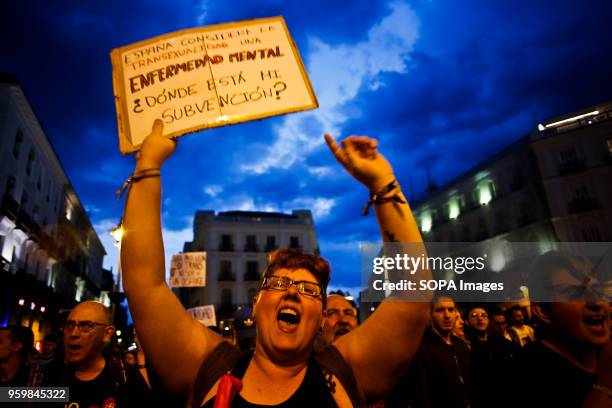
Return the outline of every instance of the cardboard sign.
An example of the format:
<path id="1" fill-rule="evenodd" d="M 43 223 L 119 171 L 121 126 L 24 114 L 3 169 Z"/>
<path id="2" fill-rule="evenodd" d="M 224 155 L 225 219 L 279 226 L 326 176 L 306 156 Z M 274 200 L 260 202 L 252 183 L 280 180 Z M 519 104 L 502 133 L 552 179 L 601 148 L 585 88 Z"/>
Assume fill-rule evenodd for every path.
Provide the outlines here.
<path id="1" fill-rule="evenodd" d="M 175 137 L 200 130 L 293 112 L 317 108 L 318 103 L 297 49 L 281 16 L 188 29 L 167 34 L 112 50 L 113 82 L 118 122 L 120 149 L 125 154 L 137 150 L 151 130 L 155 118 L 164 121 L 164 136 Z"/>
<path id="2" fill-rule="evenodd" d="M 206 305 L 204 306 L 200 306 L 188 309 L 186 310 L 192 317 L 200 322 L 204 325 L 208 327 L 209 326 L 217 326 L 216 318 L 215 309 L 214 305 Z"/>
<path id="3" fill-rule="evenodd" d="M 186 253 L 173 255 L 171 262 L 170 281 L 170 286 L 174 288 L 179 287 L 202 287 L 206 285 L 206 252 L 190 252 Z"/>

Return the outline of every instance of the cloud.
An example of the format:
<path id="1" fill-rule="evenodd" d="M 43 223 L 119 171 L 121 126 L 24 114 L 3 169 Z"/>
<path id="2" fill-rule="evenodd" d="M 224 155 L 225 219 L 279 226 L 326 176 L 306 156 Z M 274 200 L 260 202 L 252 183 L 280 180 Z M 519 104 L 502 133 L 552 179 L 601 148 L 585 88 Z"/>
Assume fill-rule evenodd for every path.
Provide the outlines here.
<path id="1" fill-rule="evenodd" d="M 214 198 L 215 197 L 220 193 L 223 191 L 223 187 L 219 185 L 208 185 L 204 187 L 204 192 L 208 195 Z"/>
<path id="2" fill-rule="evenodd" d="M 307 169 L 310 174 L 318 178 L 323 178 L 328 176 L 334 173 L 334 168 L 330 166 L 308 166 Z"/>
<path id="3" fill-rule="evenodd" d="M 280 212 L 289 213 L 295 209 L 307 209 L 311 211 L 315 219 L 321 219 L 329 216 L 336 203 L 335 199 L 320 197 L 297 197 L 291 200 L 279 203 L 267 202 L 244 195 L 240 195 L 223 200 L 212 206 L 220 211 L 251 211 Z"/>
<path id="4" fill-rule="evenodd" d="M 202 0 L 200 3 L 195 6 L 198 13 L 196 20 L 199 26 L 200 25 L 204 25 L 208 16 L 208 7 L 209 9 L 208 1 L 204 1 Z"/>
<path id="5" fill-rule="evenodd" d="M 365 86 L 371 89 L 377 89 L 385 85 L 380 76 L 385 73 L 405 73 L 410 54 L 418 36 L 419 24 L 418 18 L 408 4 L 396 2 L 391 5 L 391 13 L 370 29 L 366 40 L 353 44 L 331 45 L 316 37 L 310 39 L 310 52 L 306 59 L 309 63 L 308 70 L 320 104 L 319 109 L 285 117 L 281 125 L 274 128 L 276 139 L 263 158 L 254 163 L 241 166 L 243 171 L 261 174 L 275 168 L 288 168 L 318 148 L 323 143 L 322 134 L 326 132 L 337 135 L 341 133 L 342 127 L 349 117 L 343 113 L 343 106 L 357 98 L 360 89 Z"/>
<path id="6" fill-rule="evenodd" d="M 327 198 L 317 197 L 299 197 L 284 204 L 285 209 L 290 209 L 305 208 L 311 210 L 314 218 L 317 219 L 323 218 L 329 215 L 332 209 L 336 205 L 336 200 Z"/>

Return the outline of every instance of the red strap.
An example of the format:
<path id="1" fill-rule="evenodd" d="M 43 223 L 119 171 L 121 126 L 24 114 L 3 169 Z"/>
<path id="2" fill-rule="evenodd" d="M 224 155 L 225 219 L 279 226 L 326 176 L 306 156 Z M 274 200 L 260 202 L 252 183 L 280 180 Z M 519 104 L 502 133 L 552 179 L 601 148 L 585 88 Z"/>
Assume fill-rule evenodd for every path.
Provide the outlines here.
<path id="1" fill-rule="evenodd" d="M 239 378 L 235 377 L 230 373 L 226 373 L 221 377 L 215 398 L 214 408 L 229 408 L 236 394 L 241 390 L 242 386 L 242 382 Z"/>

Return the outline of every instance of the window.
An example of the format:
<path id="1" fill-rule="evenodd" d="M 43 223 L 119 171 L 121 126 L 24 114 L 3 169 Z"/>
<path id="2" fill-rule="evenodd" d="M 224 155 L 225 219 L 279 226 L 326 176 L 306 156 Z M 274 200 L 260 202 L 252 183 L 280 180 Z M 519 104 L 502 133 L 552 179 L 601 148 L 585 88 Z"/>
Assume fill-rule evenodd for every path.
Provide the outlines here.
<path id="1" fill-rule="evenodd" d="M 266 252 L 269 252 L 274 250 L 277 249 L 276 241 L 276 237 L 272 235 L 273 236 L 267 236 L 266 239 Z"/>
<path id="2" fill-rule="evenodd" d="M 587 201 L 590 197 L 590 196 L 586 186 L 582 185 L 575 189 L 574 190 L 572 196 L 574 202 Z"/>
<path id="3" fill-rule="evenodd" d="M 19 156 L 21 145 L 23 141 L 23 133 L 19 129 L 16 134 L 14 146 L 13 150 L 13 154 L 15 158 L 18 158 Z"/>
<path id="4" fill-rule="evenodd" d="M 582 233 L 584 241 L 589 242 L 593 242 L 602 241 L 599 231 L 598 227 L 594 225 L 591 225 L 593 226 L 583 228 Z"/>
<path id="5" fill-rule="evenodd" d="M 232 237 L 231 235 L 227 235 L 223 234 L 225 235 L 221 235 L 221 241 L 219 245 L 219 251 L 232 252 L 234 249 Z"/>
<path id="6" fill-rule="evenodd" d="M 562 163 L 569 163 L 577 161 L 578 159 L 576 150 L 574 148 L 570 149 L 564 150 L 560 152 L 560 159 Z"/>
<path id="7" fill-rule="evenodd" d="M 290 239 L 290 249 L 296 249 L 296 250 L 300 249 L 299 246 L 299 238 L 296 236 L 291 236 Z"/>
<path id="8" fill-rule="evenodd" d="M 252 288 L 250 288 L 247 293 L 247 299 L 246 303 L 250 306 L 252 303 L 256 295 L 257 291 L 256 289 Z"/>
<path id="9" fill-rule="evenodd" d="M 20 204 L 22 209 L 26 209 L 29 199 L 28 195 L 26 191 L 23 191 L 22 195 L 21 202 Z"/>
<path id="10" fill-rule="evenodd" d="M 246 264 L 246 271 L 244 279 L 246 281 L 255 281 L 259 280 L 258 262 L 256 261 L 247 261 Z"/>
<path id="11" fill-rule="evenodd" d="M 32 174 L 32 170 L 34 158 L 35 157 L 33 149 L 30 149 L 27 160 L 26 173 L 28 175 Z"/>
<path id="12" fill-rule="evenodd" d="M 575 148 L 564 150 L 559 152 L 559 172 L 562 174 L 567 174 L 575 172 L 580 171 L 585 167 L 584 161 L 580 158 Z"/>
<path id="13" fill-rule="evenodd" d="M 10 175 L 9 174 L 7 181 L 5 192 L 6 195 L 12 195 L 15 185 L 16 181 L 14 176 Z"/>
<path id="14" fill-rule="evenodd" d="M 465 225 L 463 228 L 462 239 L 465 242 L 470 242 L 472 241 L 471 232 L 469 225 Z"/>
<path id="15" fill-rule="evenodd" d="M 256 236 L 254 235 L 247 235 L 246 237 L 245 250 L 247 252 L 257 252 L 258 248 L 257 249 Z"/>
<path id="16" fill-rule="evenodd" d="M 221 309 L 225 310 L 233 308 L 232 307 L 232 293 L 231 289 L 227 288 L 223 288 L 221 292 Z"/>
<path id="17" fill-rule="evenodd" d="M 231 281 L 235 280 L 235 278 L 232 272 L 232 262 L 229 260 L 221 260 L 219 266 L 219 271 L 218 280 L 221 281 Z"/>

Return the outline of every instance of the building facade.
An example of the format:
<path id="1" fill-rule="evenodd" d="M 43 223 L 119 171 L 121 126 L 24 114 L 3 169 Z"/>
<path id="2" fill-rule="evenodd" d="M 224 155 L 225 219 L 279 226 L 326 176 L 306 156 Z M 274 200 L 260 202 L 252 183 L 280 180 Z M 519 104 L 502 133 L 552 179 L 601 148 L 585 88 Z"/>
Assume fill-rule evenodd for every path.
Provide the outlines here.
<path id="1" fill-rule="evenodd" d="M 509 300 L 526 300 L 526 293 L 523 288 L 529 268 L 527 260 L 518 258 L 509 248 L 509 243 L 531 243 L 537 254 L 557 248 L 559 242 L 612 241 L 612 103 L 605 103 L 549 119 L 527 135 L 440 187 L 430 189 L 423 197 L 412 204 L 413 212 L 425 242 L 458 243 L 468 251 L 500 255 L 496 258 L 498 278 L 511 285 L 506 291 Z M 362 318 L 367 317 L 376 305 L 362 303 Z M 495 279 L 488 276 L 484 281 Z"/>
<path id="2" fill-rule="evenodd" d="M 251 305 L 253 299 L 258 288 L 260 276 L 267 264 L 268 253 L 279 248 L 291 248 L 307 253 L 318 253 L 318 246 L 313 219 L 310 210 L 293 210 L 291 214 L 263 212 L 230 211 L 226 212 L 202 211 L 196 212 L 194 223 L 194 240 L 184 244 L 184 252 L 199 252 L 203 251 L 207 253 L 206 267 L 207 275 L 205 288 L 182 288 L 178 292 L 182 302 L 188 308 L 202 305 L 213 304 L 221 315 L 228 314 L 239 306 Z"/>
<path id="3" fill-rule="evenodd" d="M 576 242 L 589 241 L 612 242 L 612 103 L 605 103 L 551 119 L 530 135 L 531 145 L 536 157 L 539 171 L 546 195 L 552 222 L 556 235 L 560 241 Z"/>
<path id="4" fill-rule="evenodd" d="M 48 322 L 45 316 L 56 316 L 59 310 L 72 307 L 76 302 L 97 297 L 103 282 L 102 262 L 105 251 L 76 193 L 72 187 L 54 151 L 15 77 L 9 74 L 1 74 L 0 80 L 0 257 L 2 282 L 1 297 L 3 301 L 0 318 L 3 324 L 18 323 L 32 325 L 37 338 Z"/>

